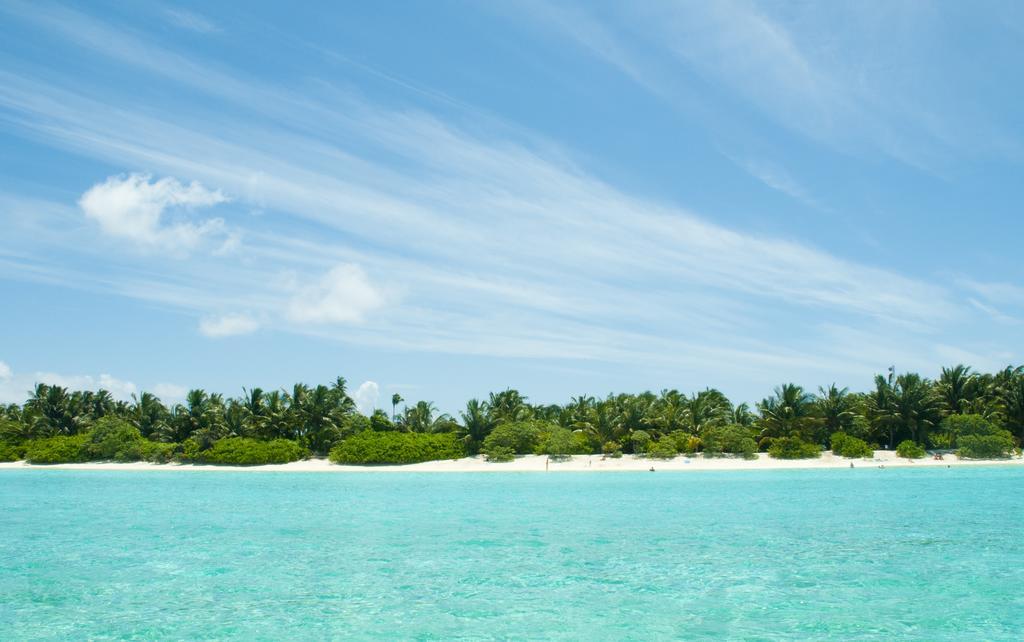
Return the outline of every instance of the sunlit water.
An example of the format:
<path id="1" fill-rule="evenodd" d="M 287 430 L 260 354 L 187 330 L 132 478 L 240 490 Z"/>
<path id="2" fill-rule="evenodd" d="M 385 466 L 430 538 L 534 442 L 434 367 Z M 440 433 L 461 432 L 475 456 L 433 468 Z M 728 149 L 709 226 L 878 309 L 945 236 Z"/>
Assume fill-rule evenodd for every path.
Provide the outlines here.
<path id="1" fill-rule="evenodd" d="M 293 638 L 418 639 L 554 638 L 585 639 L 1020 639 L 1024 626 L 1024 470 L 1015 468 L 913 470 L 875 469 L 714 473 L 336 474 L 273 473 L 0 471 L 0 639 L 194 638 L 281 639 Z"/>

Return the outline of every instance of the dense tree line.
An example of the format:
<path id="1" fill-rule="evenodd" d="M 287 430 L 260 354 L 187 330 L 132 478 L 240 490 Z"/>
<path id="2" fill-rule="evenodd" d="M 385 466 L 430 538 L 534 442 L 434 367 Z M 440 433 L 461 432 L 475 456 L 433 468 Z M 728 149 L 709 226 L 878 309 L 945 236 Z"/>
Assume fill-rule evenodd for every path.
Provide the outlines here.
<path id="1" fill-rule="evenodd" d="M 782 384 L 755 406 L 733 403 L 721 392 L 712 388 L 688 395 L 675 390 L 595 397 L 579 394 L 564 405 L 536 405 L 514 389 L 490 394 L 486 400 L 472 399 L 456 417 L 438 412 L 430 401 L 397 407 L 405 401 L 397 394 L 392 397 L 391 413 L 376 409 L 369 417 L 358 412 L 341 376 L 330 385 L 294 385 L 290 391 L 247 389 L 236 399 L 192 389 L 183 402 L 169 406 L 145 391 L 130 401 L 116 400 L 106 391 L 71 391 L 59 386 L 38 384 L 24 403 L 0 407 L 0 458 L 54 461 L 70 458 L 139 459 L 254 463 L 296 459 L 308 454 L 326 455 L 336 448 L 337 460 L 385 463 L 383 453 L 400 452 L 403 460 L 421 459 L 439 451 L 447 456 L 482 453 L 497 461 L 532 452 L 558 456 L 576 453 L 637 454 L 659 457 L 702 451 L 708 456 L 723 454 L 749 455 L 758 449 L 779 457 L 810 456 L 828 447 L 839 453 L 863 453 L 879 447 L 953 449 L 984 456 L 1004 455 L 1024 440 L 1024 366 L 984 374 L 962 365 L 944 369 L 935 381 L 914 373 L 878 375 L 867 392 L 852 392 L 834 385 L 812 392 L 792 383 Z M 416 435 L 450 435 L 450 441 L 441 442 L 417 439 Z M 373 437 L 371 433 L 406 433 L 409 437 Z M 343 449 L 346 439 L 363 435 Z"/>

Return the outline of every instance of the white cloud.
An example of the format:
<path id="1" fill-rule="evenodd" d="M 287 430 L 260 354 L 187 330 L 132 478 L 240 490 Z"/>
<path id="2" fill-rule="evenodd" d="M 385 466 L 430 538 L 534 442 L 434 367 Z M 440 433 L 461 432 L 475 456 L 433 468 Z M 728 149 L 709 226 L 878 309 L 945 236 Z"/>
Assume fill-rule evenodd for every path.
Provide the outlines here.
<path id="1" fill-rule="evenodd" d="M 379 396 L 379 387 L 377 383 L 373 381 L 364 381 L 354 393 L 353 398 L 359 411 L 365 415 L 369 415 L 375 410 Z"/>
<path id="2" fill-rule="evenodd" d="M 186 387 L 170 383 L 159 383 L 151 387 L 150 391 L 159 398 L 165 404 L 176 402 L 184 400 L 188 390 Z"/>
<path id="3" fill-rule="evenodd" d="M 12 377 L 13 373 L 12 369 L 4 362 L 0 361 L 0 380 L 4 380 L 8 379 Z"/>
<path id="4" fill-rule="evenodd" d="M 169 176 L 152 182 L 149 175 L 133 173 L 127 176 L 113 176 L 87 190 L 78 202 L 87 217 L 97 222 L 105 234 L 180 255 L 196 248 L 204 237 L 227 234 L 223 219 L 215 218 L 194 222 L 187 220 L 164 221 L 164 215 L 170 209 L 189 211 L 196 208 L 212 206 L 229 200 L 220 190 L 209 190 L 195 180 L 186 185 Z"/>
<path id="5" fill-rule="evenodd" d="M 216 338 L 249 334 L 259 329 L 260 325 L 256 319 L 244 314 L 235 314 L 216 317 L 205 318 L 200 321 L 199 328 L 200 333 L 207 337 Z"/>
<path id="6" fill-rule="evenodd" d="M 314 284 L 301 287 L 288 305 L 287 315 L 290 320 L 301 323 L 327 324 L 336 323 L 350 323 L 362 321 L 365 315 L 381 307 L 385 300 L 383 294 L 370 282 L 365 273 L 357 264 L 341 264 L 334 267 Z"/>

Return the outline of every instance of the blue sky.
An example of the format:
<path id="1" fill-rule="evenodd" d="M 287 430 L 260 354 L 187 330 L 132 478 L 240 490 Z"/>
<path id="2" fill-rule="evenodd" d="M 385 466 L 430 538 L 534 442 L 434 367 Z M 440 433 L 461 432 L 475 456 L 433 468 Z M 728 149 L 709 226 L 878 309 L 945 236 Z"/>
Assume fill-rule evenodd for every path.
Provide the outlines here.
<path id="1" fill-rule="evenodd" d="M 941 366 L 962 362 L 989 370 L 1020 362 L 1024 309 L 1022 222 L 1024 11 L 1020 3 L 474 2 L 390 3 L 91 3 L 80 5 L 0 0 L 0 344 L 0 401 L 19 401 L 35 380 L 109 389 L 120 396 L 151 389 L 173 403 L 192 385 L 229 394 L 347 376 L 365 408 L 387 405 L 393 391 L 455 412 L 467 398 L 514 386 L 536 402 L 561 402 L 582 393 L 718 387 L 737 401 L 757 401 L 781 381 L 865 387 L 890 365 L 934 376 Z"/>

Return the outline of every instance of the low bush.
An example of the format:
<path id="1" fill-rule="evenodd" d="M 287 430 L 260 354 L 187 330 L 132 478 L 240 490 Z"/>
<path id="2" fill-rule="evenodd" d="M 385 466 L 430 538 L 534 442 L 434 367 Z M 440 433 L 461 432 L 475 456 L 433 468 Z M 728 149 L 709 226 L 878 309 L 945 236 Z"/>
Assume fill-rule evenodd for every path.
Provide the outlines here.
<path id="1" fill-rule="evenodd" d="M 957 453 L 959 457 L 973 459 L 992 459 L 1009 457 L 1014 448 L 1014 442 L 1011 433 L 1005 430 L 998 430 L 993 435 L 962 435 L 958 437 L 957 442 L 959 446 Z"/>
<path id="2" fill-rule="evenodd" d="M 908 439 L 901 442 L 897 445 L 896 452 L 898 457 L 910 459 L 915 459 L 924 458 L 927 454 L 924 448 L 920 445 L 913 441 Z"/>
<path id="3" fill-rule="evenodd" d="M 540 444 L 538 454 L 542 454 L 547 455 L 555 459 L 566 459 L 577 452 L 578 447 L 578 443 L 573 432 L 565 428 L 559 427 L 554 427 L 544 436 Z"/>
<path id="4" fill-rule="evenodd" d="M 673 438 L 676 449 L 680 453 L 691 455 L 699 452 L 702 448 L 702 442 L 700 438 L 682 431 L 675 431 L 668 436 Z"/>
<path id="5" fill-rule="evenodd" d="M 662 459 L 667 460 L 672 459 L 677 456 L 678 452 L 674 440 L 666 437 L 656 442 L 650 444 L 647 451 L 647 457 L 654 459 Z"/>
<path id="6" fill-rule="evenodd" d="M 193 462 L 199 460 L 201 449 L 199 442 L 189 436 L 174 452 L 176 459 L 182 462 Z"/>
<path id="7" fill-rule="evenodd" d="M 483 451 L 486 461 L 490 462 L 501 463 L 510 462 L 515 459 L 515 452 L 513 449 L 506 446 L 493 446 Z"/>
<path id="8" fill-rule="evenodd" d="M 930 436 L 930 440 L 935 447 L 952 448 L 959 448 L 962 436 L 988 436 L 995 435 L 1002 430 L 994 423 L 979 414 L 969 414 L 965 415 L 953 414 L 944 418 L 940 424 L 938 433 Z"/>
<path id="9" fill-rule="evenodd" d="M 7 462 L 18 461 L 24 458 L 25 454 L 25 446 L 22 444 L 16 444 L 5 442 L 0 442 L 0 462 Z"/>
<path id="10" fill-rule="evenodd" d="M 772 458 L 781 459 L 808 459 L 821 457 L 821 449 L 817 444 L 807 443 L 795 437 L 780 437 L 773 439 L 768 452 Z"/>
<path id="11" fill-rule="evenodd" d="M 231 437 L 218 440 L 209 449 L 199 453 L 198 460 L 205 463 L 235 465 L 247 465 L 280 464 L 296 461 L 308 456 L 308 451 L 292 440 L 280 439 L 267 441 L 238 437 Z"/>
<path id="12" fill-rule="evenodd" d="M 497 447 L 511 448 L 515 454 L 533 454 L 536 450 L 544 433 L 549 433 L 558 426 L 547 422 L 535 421 L 523 421 L 498 424 L 484 440 L 482 452 L 488 452 Z"/>
<path id="13" fill-rule="evenodd" d="M 842 432 L 836 432 L 830 437 L 831 449 L 834 455 L 849 458 L 873 458 L 874 452 L 870 445 L 863 440 L 852 436 Z"/>
<path id="14" fill-rule="evenodd" d="M 85 446 L 85 455 L 92 460 L 110 460 L 126 462 L 133 461 L 138 461 L 144 458 L 143 452 L 146 442 L 137 428 L 124 420 L 113 416 L 106 416 L 97 420 L 88 434 L 88 439 Z"/>
<path id="15" fill-rule="evenodd" d="M 142 446 L 142 459 L 155 463 L 167 463 L 175 458 L 176 452 L 180 448 L 180 444 L 157 442 L 144 440 Z"/>
<path id="16" fill-rule="evenodd" d="M 727 425 L 723 426 L 711 426 L 704 429 L 701 439 L 703 446 L 703 452 L 706 457 L 720 457 L 724 455 L 738 455 L 748 459 L 756 457 L 757 445 L 752 436 L 749 429 L 739 425 Z"/>
<path id="17" fill-rule="evenodd" d="M 57 436 L 41 439 L 32 440 L 26 443 L 25 456 L 26 461 L 33 464 L 48 464 L 71 463 L 86 461 L 89 457 L 86 448 L 88 434 L 71 436 Z"/>
<path id="18" fill-rule="evenodd" d="M 387 464 L 408 464 L 427 461 L 462 458 L 466 456 L 465 446 L 454 433 L 413 433 L 364 431 L 346 439 L 332 449 L 329 455 L 331 462 L 342 464 L 368 465 Z"/>
<path id="19" fill-rule="evenodd" d="M 639 455 L 646 454 L 652 443 L 652 437 L 648 432 L 641 430 L 635 430 L 630 436 L 630 441 L 633 453 Z"/>
<path id="20" fill-rule="evenodd" d="M 608 455 L 615 452 L 621 450 L 621 443 L 614 441 L 608 441 L 603 444 L 602 449 L 602 454 Z"/>

